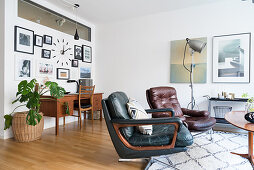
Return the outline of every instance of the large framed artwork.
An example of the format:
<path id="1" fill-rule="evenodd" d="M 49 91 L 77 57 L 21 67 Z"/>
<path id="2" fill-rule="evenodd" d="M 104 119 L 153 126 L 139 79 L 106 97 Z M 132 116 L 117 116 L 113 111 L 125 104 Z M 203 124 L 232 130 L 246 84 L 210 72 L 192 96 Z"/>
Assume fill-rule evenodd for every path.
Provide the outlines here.
<path id="1" fill-rule="evenodd" d="M 170 83 L 189 83 L 190 81 L 190 73 L 184 68 L 183 63 L 184 53 L 186 41 L 185 39 L 183 40 L 179 40 L 171 41 L 170 62 Z M 194 59 L 193 64 L 194 62 L 193 69 L 193 82 L 196 83 L 206 83 L 207 81 L 207 48 L 204 48 L 202 52 L 202 53 L 195 52 L 194 55 Z M 190 51 L 188 45 L 187 47 L 185 59 L 185 63 L 186 67 L 190 69 L 192 61 L 192 59 Z M 201 37 L 203 38 L 192 38 L 192 40 L 199 40 L 204 42 L 208 42 L 206 37 Z"/>
<path id="2" fill-rule="evenodd" d="M 64 80 L 68 80 L 70 77 L 70 70 L 68 69 L 61 68 L 57 68 L 57 79 Z"/>
<path id="3" fill-rule="evenodd" d="M 33 72 L 32 67 L 33 69 L 33 60 L 27 57 L 21 56 L 15 56 L 15 80 L 27 80 L 31 79 L 33 75 L 32 74 Z"/>
<path id="4" fill-rule="evenodd" d="M 250 46 L 251 34 L 249 33 L 240 33 L 242 34 L 237 34 L 218 36 L 213 37 L 213 82 L 226 82 L 245 83 L 249 83 L 250 79 Z"/>
<path id="5" fill-rule="evenodd" d="M 80 78 L 91 78 L 91 67 L 80 67 Z"/>
<path id="6" fill-rule="evenodd" d="M 82 48 L 83 48 L 82 53 L 83 51 L 83 62 L 90 63 L 92 63 L 92 48 L 89 46 L 83 45 Z"/>
<path id="7" fill-rule="evenodd" d="M 38 61 L 37 64 L 37 69 L 36 67 L 37 71 L 37 76 L 40 77 L 53 77 L 54 75 L 54 67 L 52 63 L 50 62 Z"/>
<path id="8" fill-rule="evenodd" d="M 14 44 L 15 42 L 14 49 L 15 51 L 24 53 L 33 54 L 34 54 L 34 31 L 24 28 L 17 26 L 15 26 L 15 39 Z"/>

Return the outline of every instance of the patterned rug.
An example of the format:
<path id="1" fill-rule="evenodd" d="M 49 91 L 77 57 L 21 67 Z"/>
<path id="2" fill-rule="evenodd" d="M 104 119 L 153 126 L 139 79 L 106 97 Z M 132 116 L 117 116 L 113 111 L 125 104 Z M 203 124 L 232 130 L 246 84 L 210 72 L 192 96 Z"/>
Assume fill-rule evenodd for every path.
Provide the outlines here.
<path id="1" fill-rule="evenodd" d="M 145 170 L 252 170 L 252 166 L 248 160 L 237 155 L 232 154 L 229 152 L 244 153 L 248 153 L 248 135 L 243 134 L 220 132 L 214 132 L 213 137 L 213 141 L 208 140 L 210 135 L 204 133 L 200 135 L 195 136 L 193 145 L 189 147 L 188 151 L 174 154 L 161 156 L 157 157 L 152 157 Z"/>

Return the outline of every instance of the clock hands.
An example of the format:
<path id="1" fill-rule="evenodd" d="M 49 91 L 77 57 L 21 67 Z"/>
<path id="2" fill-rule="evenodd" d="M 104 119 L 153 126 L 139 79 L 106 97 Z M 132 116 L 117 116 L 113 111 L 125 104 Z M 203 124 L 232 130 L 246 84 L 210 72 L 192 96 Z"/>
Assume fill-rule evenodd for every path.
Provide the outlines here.
<path id="1" fill-rule="evenodd" d="M 65 52 L 69 50 L 71 50 L 71 48 L 69 48 L 63 51 L 64 52 Z"/>

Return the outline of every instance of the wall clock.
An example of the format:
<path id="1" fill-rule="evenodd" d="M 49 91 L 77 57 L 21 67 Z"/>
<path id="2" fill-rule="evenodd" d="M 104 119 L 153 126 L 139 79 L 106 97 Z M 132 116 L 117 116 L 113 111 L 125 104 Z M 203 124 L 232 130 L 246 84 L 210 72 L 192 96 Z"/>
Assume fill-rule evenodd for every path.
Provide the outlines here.
<path id="1" fill-rule="evenodd" d="M 56 63 L 61 65 L 62 66 L 67 65 L 65 66 L 69 66 L 71 61 L 70 56 L 74 55 L 71 53 L 71 49 L 72 49 L 67 41 L 66 43 L 64 39 L 63 38 L 61 42 L 58 38 L 57 41 L 58 42 L 53 43 L 54 47 L 55 48 L 51 50 L 55 53 L 54 54 L 53 58 L 57 59 L 56 60 Z"/>

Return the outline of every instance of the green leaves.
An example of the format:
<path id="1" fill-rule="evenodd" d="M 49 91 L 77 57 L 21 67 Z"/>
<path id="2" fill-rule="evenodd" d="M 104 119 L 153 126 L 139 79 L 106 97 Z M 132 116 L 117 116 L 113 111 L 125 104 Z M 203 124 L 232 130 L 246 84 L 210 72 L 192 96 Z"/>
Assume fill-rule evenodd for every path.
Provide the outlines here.
<path id="1" fill-rule="evenodd" d="M 65 92 L 65 89 L 61 87 L 55 82 L 53 82 L 49 81 L 44 84 L 46 85 L 36 86 L 36 79 L 33 79 L 29 82 L 26 80 L 20 82 L 18 86 L 18 93 L 17 91 L 16 96 L 17 98 L 11 103 L 13 104 L 17 102 L 24 103 L 25 103 L 25 105 L 29 110 L 28 114 L 26 118 L 26 124 L 31 125 L 35 126 L 38 122 L 39 123 L 42 117 L 38 112 L 39 112 L 40 108 L 40 96 L 44 94 L 49 91 L 51 96 L 58 99 L 63 97 Z M 5 125 L 4 130 L 9 129 L 12 124 L 12 115 L 10 115 L 19 107 L 24 106 L 24 104 L 16 107 L 11 114 L 4 116 L 5 120 Z M 66 108 L 66 114 L 70 114 L 69 112 L 69 108 L 68 103 L 64 103 Z M 48 88 L 50 89 L 48 91 L 47 87 Z M 40 88 L 35 88 L 38 87 Z"/>
<path id="2" fill-rule="evenodd" d="M 5 125 L 4 130 L 8 129 L 8 127 L 9 129 L 12 124 L 12 122 L 13 116 L 12 118 L 11 114 L 6 115 L 4 117 L 5 121 Z"/>
<path id="3" fill-rule="evenodd" d="M 51 96 L 54 97 L 58 99 L 63 97 L 65 92 L 65 89 L 59 86 L 58 85 L 56 82 L 53 82 L 49 81 L 45 83 L 45 86 L 49 87 L 50 93 Z"/>
<path id="4" fill-rule="evenodd" d="M 28 114 L 26 118 L 26 121 L 28 125 L 30 125 L 34 126 L 38 123 L 39 123 L 42 117 L 36 110 L 29 110 Z"/>

